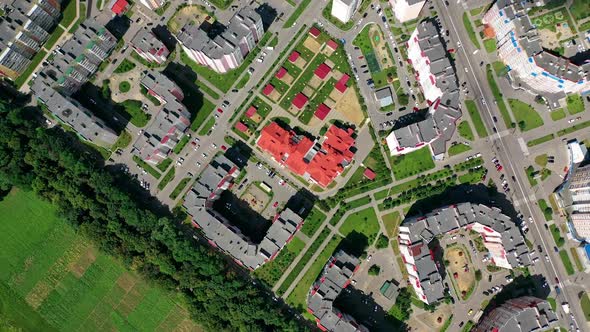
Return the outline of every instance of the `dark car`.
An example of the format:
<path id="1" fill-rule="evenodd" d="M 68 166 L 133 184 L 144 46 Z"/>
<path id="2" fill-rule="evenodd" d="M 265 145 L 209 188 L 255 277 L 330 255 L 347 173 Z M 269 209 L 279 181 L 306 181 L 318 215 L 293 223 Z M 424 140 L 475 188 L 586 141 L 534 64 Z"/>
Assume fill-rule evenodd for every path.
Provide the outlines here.
<path id="1" fill-rule="evenodd" d="M 365 12 L 362 17 L 365 18 L 367 17 L 368 13 Z"/>
<path id="2" fill-rule="evenodd" d="M 463 327 L 464 323 L 463 321 L 459 323 L 459 328 Z"/>
<path id="3" fill-rule="evenodd" d="M 496 116 L 493 116 L 493 120 L 496 124 L 498 121 L 498 120 Z"/>
<path id="4" fill-rule="evenodd" d="M 491 282 L 492 281 L 492 277 L 491 273 L 488 277 L 488 281 Z"/>
<path id="5" fill-rule="evenodd" d="M 385 16 L 383 16 L 381 17 L 382 21 L 382 22 L 386 22 L 387 20 Z"/>
<path id="6" fill-rule="evenodd" d="M 366 71 L 363 71 L 363 73 L 368 73 L 368 70 L 364 70 Z"/>
<path id="7" fill-rule="evenodd" d="M 394 112 L 389 112 L 385 115 L 387 116 L 391 116 L 393 113 Z"/>
<path id="8" fill-rule="evenodd" d="M 537 248 L 540 253 L 544 252 L 543 251 L 541 246 L 539 245 L 538 244 Z"/>
<path id="9" fill-rule="evenodd" d="M 545 229 L 548 230 L 549 230 L 549 228 L 547 224 L 544 224 Z"/>
<path id="10" fill-rule="evenodd" d="M 482 293 L 484 296 L 488 296 L 489 294 L 489 292 L 487 291 L 483 291 Z"/>
<path id="11" fill-rule="evenodd" d="M 494 133 L 497 133 L 497 129 L 498 128 L 494 127 L 493 128 Z"/>
<path id="12" fill-rule="evenodd" d="M 555 246 L 554 245 L 554 250 L 557 254 L 559 251 L 559 249 Z"/>

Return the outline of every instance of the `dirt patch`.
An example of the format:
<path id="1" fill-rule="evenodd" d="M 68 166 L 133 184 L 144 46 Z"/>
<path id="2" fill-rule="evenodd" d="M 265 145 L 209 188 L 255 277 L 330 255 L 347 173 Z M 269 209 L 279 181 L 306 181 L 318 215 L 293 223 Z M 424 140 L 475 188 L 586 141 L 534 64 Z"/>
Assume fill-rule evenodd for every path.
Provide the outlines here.
<path id="1" fill-rule="evenodd" d="M 314 94 L 315 90 L 315 89 L 308 84 L 304 87 L 304 88 L 302 92 L 305 96 L 312 96 Z"/>
<path id="2" fill-rule="evenodd" d="M 309 86 L 315 90 L 317 90 L 319 87 L 324 81 L 315 75 L 314 74 L 308 83 L 308 87 Z M 312 95 L 310 94 L 305 94 L 308 95 Z"/>
<path id="3" fill-rule="evenodd" d="M 267 97 L 276 103 L 282 96 L 278 90 L 274 89 Z"/>
<path id="4" fill-rule="evenodd" d="M 331 109 L 334 109 L 336 104 L 336 102 L 334 100 L 329 97 L 322 102 Z M 332 114 L 331 111 L 330 114 Z"/>
<path id="5" fill-rule="evenodd" d="M 128 292 L 119 305 L 117 309 L 121 314 L 122 316 L 127 317 L 134 310 L 136 306 L 140 304 L 143 298 L 143 294 L 134 288 Z"/>
<path id="6" fill-rule="evenodd" d="M 292 76 L 288 73 L 286 73 L 281 80 L 288 85 L 291 85 L 294 79 L 293 76 Z"/>
<path id="7" fill-rule="evenodd" d="M 323 123 L 325 121 L 321 120 L 315 116 L 314 117 L 313 115 L 308 124 L 308 126 L 313 128 L 320 127 Z"/>
<path id="8" fill-rule="evenodd" d="M 137 281 L 137 279 L 129 273 L 125 272 L 117 279 L 116 284 L 120 287 L 126 292 L 129 292 L 135 285 Z"/>
<path id="9" fill-rule="evenodd" d="M 294 65 L 301 69 L 304 69 L 307 63 L 307 61 L 301 57 L 299 57 L 294 63 Z"/>
<path id="10" fill-rule="evenodd" d="M 192 321 L 188 319 L 185 319 L 180 323 L 174 331 L 179 332 L 200 332 L 204 331 L 200 326 L 196 324 Z"/>
<path id="11" fill-rule="evenodd" d="M 565 40 L 570 38 L 574 36 L 571 31 L 570 27 L 564 27 L 563 24 L 560 26 L 555 26 L 555 32 L 548 29 L 539 29 L 537 30 L 540 36 L 541 43 L 544 48 L 551 49 L 556 49 L 562 46 L 561 45 L 560 40 Z"/>
<path id="12" fill-rule="evenodd" d="M 356 124 L 358 127 L 364 120 L 364 115 L 355 92 L 353 88 L 348 88 L 345 92 L 342 98 L 336 103 L 335 107 L 336 111 L 340 112 L 343 116 L 346 121 Z"/>
<path id="13" fill-rule="evenodd" d="M 464 292 L 468 292 L 475 282 L 475 277 L 473 269 L 471 266 L 468 255 L 464 249 L 459 247 L 453 247 L 445 251 L 446 258 L 449 262 L 449 265 L 447 269 L 449 276 L 453 281 L 453 283 L 457 288 L 457 292 L 461 297 Z"/>
<path id="14" fill-rule="evenodd" d="M 427 312 L 417 315 L 417 317 L 421 322 L 429 327 L 433 330 L 438 331 L 444 324 L 449 318 L 452 313 L 452 306 L 444 304 L 437 308 L 437 310 L 433 313 Z"/>
<path id="15" fill-rule="evenodd" d="M 215 22 L 215 18 L 211 17 L 207 20 L 205 19 L 209 16 L 206 12 L 201 6 L 197 5 L 193 5 L 191 6 L 187 6 L 177 11 L 167 24 L 169 29 L 172 34 L 176 34 L 184 25 L 190 22 L 199 25 L 206 21 L 211 24 Z"/>
<path id="16" fill-rule="evenodd" d="M 312 52 L 314 53 L 318 53 L 321 47 L 321 44 L 315 39 L 310 36 L 308 36 L 304 42 L 304 44 L 303 45 Z"/>
<path id="17" fill-rule="evenodd" d="M 81 278 L 84 274 L 87 269 L 93 264 L 96 259 L 96 255 L 97 253 L 95 248 L 91 247 L 79 258 L 77 262 L 76 262 L 70 266 L 70 270 L 77 278 Z"/>
<path id="18" fill-rule="evenodd" d="M 250 184 L 243 195 L 242 195 L 241 199 L 248 203 L 248 205 L 255 211 L 261 213 L 270 202 L 271 198 L 269 194 L 264 191 L 255 184 Z"/>
<path id="19" fill-rule="evenodd" d="M 30 291 L 25 300 L 32 308 L 36 310 L 53 290 L 55 285 L 51 285 L 44 281 L 39 281 L 35 286 L 31 292 Z"/>

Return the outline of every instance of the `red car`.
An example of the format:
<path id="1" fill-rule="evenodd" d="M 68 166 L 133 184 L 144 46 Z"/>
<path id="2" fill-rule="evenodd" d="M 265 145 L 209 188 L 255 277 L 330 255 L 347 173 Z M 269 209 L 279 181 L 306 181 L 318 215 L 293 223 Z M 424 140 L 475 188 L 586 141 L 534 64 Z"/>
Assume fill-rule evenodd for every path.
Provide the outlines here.
<path id="1" fill-rule="evenodd" d="M 223 114 L 223 111 L 220 107 L 219 109 L 218 107 L 217 112 L 221 114 L 222 112 Z"/>
<path id="2" fill-rule="evenodd" d="M 363 56 L 359 56 L 358 59 L 363 59 L 365 57 Z"/>
<path id="3" fill-rule="evenodd" d="M 502 172 L 503 167 L 502 166 L 498 164 L 496 167 L 498 169 L 496 170 L 500 172 L 501 170 Z"/>
<path id="4" fill-rule="evenodd" d="M 273 204 L 273 206 L 275 209 L 278 205 L 278 201 L 274 201 L 276 202 Z"/>
<path id="5" fill-rule="evenodd" d="M 221 148 L 224 152 L 225 151 L 227 150 L 227 147 L 224 145 L 222 145 Z"/>

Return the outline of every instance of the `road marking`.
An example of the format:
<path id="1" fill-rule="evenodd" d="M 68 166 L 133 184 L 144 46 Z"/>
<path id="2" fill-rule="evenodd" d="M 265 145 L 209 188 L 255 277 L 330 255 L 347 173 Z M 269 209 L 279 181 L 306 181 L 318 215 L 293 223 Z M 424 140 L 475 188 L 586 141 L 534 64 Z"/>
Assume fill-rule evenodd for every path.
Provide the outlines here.
<path id="1" fill-rule="evenodd" d="M 530 153 L 526 144 L 523 138 L 521 136 L 519 139 L 518 137 L 518 142 L 522 151 L 523 151 L 525 157 L 530 155 Z"/>

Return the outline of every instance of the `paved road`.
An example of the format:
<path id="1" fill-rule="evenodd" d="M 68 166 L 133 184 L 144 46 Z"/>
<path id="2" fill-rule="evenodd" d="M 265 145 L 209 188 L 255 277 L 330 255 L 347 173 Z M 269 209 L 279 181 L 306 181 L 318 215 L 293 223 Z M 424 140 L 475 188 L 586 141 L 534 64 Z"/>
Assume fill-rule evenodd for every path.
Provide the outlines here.
<path id="1" fill-rule="evenodd" d="M 467 81 L 473 93 L 482 98 L 476 100 L 487 128 L 491 133 L 493 128 L 497 128 L 498 134 L 493 134 L 494 144 L 486 151 L 481 151 L 487 159 L 494 155 L 499 159 L 504 166 L 506 175 L 515 176 L 516 181 L 511 184 L 513 194 L 512 201 L 521 202 L 515 206 L 527 216 L 531 216 L 535 221 L 530 227 L 529 237 L 535 245 L 541 245 L 544 252 L 549 254 L 549 262 L 542 260 L 531 267 L 533 273 L 545 275 L 549 284 L 554 286 L 556 278 L 560 281 L 559 286 L 563 290 L 559 296 L 555 296 L 559 303 L 566 301 L 573 304 L 578 302 L 577 298 L 570 291 L 569 287 L 563 287 L 567 279 L 566 275 L 557 255 L 553 252 L 551 235 L 538 227 L 544 218 L 540 210 L 535 205 L 536 200 L 534 192 L 529 188 L 524 171 L 525 166 L 520 164 L 522 156 L 516 135 L 501 135 L 502 132 L 508 130 L 500 122 L 494 123 L 492 116 L 496 115 L 500 119 L 499 111 L 494 102 L 494 98 L 487 83 L 485 68 L 479 67 L 479 57 L 473 55 L 474 49 L 462 24 L 462 8 L 453 1 L 448 7 L 441 3 L 437 4 L 443 25 L 451 31 L 450 38 L 456 46 L 459 41 L 463 46 L 458 48 L 456 65 L 459 71 L 460 79 Z M 577 326 L 577 322 L 584 322 L 579 305 L 573 305 L 572 309 L 576 319 L 572 320 L 567 317 L 561 308 L 558 308 L 559 316 L 565 317 L 565 322 L 570 322 Z M 450 328 L 458 328 L 456 320 Z"/>

